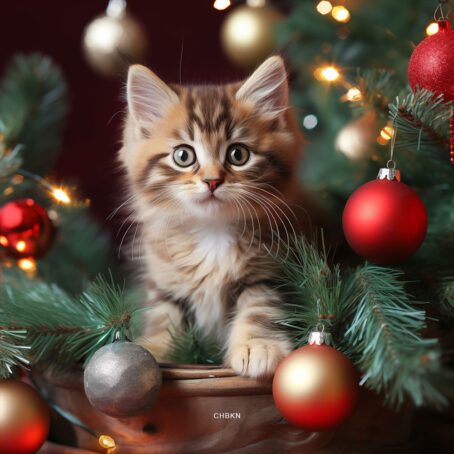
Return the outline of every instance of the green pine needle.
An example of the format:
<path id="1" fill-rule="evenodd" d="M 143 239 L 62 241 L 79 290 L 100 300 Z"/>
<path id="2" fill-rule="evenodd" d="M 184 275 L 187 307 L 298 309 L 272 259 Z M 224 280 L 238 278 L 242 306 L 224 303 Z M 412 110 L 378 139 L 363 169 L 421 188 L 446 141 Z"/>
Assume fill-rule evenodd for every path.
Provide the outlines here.
<path id="1" fill-rule="evenodd" d="M 129 330 L 131 319 L 135 315 L 136 305 L 132 298 L 125 294 L 124 290 L 110 280 L 99 277 L 78 297 L 72 297 L 56 286 L 34 281 L 28 281 L 23 277 L 6 278 L 0 293 L 0 302 L 2 321 L 2 334 L 11 337 L 19 333 L 23 336 L 21 346 L 30 348 L 30 361 L 34 364 L 44 364 L 50 367 L 63 368 L 70 367 L 79 362 L 88 360 L 98 348 L 113 342 L 117 336 L 124 338 L 130 335 Z M 8 364 L 3 353 L 0 358 L 4 369 Z M 14 364 L 19 365 L 19 361 L 9 361 Z"/>
<path id="2" fill-rule="evenodd" d="M 171 342 L 169 356 L 170 360 L 178 364 L 202 364 L 217 365 L 222 364 L 223 358 L 223 353 L 222 349 L 216 340 L 203 334 L 194 324 L 190 323 L 184 331 L 171 331 Z"/>

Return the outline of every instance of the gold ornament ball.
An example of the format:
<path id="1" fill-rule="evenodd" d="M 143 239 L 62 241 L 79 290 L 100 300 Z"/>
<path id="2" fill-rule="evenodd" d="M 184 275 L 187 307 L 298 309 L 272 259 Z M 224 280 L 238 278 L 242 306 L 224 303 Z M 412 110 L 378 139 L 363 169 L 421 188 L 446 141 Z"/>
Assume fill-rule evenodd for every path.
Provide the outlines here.
<path id="1" fill-rule="evenodd" d="M 274 38 L 275 28 L 282 17 L 278 11 L 270 7 L 266 6 L 250 7 L 252 6 L 244 5 L 233 10 L 227 17 L 222 26 L 221 33 L 221 41 L 225 52 L 231 61 L 240 67 L 247 69 L 251 68 L 257 65 L 273 52 L 275 42 Z"/>
<path id="2" fill-rule="evenodd" d="M 31 454 L 37 452 L 46 439 L 49 431 L 50 421 L 50 416 L 48 407 L 46 403 L 38 393 L 30 386 L 20 381 L 11 379 L 7 379 L 0 381 L 0 453 L 15 454 Z"/>
<path id="3" fill-rule="evenodd" d="M 113 76 L 120 75 L 131 64 L 142 61 L 147 51 L 147 39 L 145 31 L 137 21 L 125 11 L 118 14 L 107 14 L 99 16 L 92 21 L 86 28 L 83 35 L 83 49 L 85 57 L 94 70 L 105 76 Z"/>
<path id="4" fill-rule="evenodd" d="M 329 429 L 343 422 L 351 413 L 355 407 L 359 393 L 358 374 L 350 360 L 340 352 L 330 346 L 313 344 L 300 348 L 293 352 L 278 365 L 273 382 L 273 394 L 274 400 L 280 412 L 288 422 L 306 430 L 317 431 Z"/>
<path id="5" fill-rule="evenodd" d="M 358 160 L 372 156 L 378 132 L 377 120 L 375 112 L 368 112 L 357 119 L 354 120 L 341 129 L 336 138 L 336 149 L 344 154 L 348 158 L 352 160 Z"/>

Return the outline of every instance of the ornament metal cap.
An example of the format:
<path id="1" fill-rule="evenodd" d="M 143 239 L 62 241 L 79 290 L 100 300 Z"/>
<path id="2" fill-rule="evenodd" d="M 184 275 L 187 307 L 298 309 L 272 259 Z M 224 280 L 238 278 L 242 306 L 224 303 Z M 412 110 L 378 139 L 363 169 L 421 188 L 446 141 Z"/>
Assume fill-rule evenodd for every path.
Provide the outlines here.
<path id="1" fill-rule="evenodd" d="M 314 331 L 310 333 L 308 343 L 310 345 L 316 344 L 317 345 L 331 345 L 332 343 L 332 337 L 330 333 L 322 331 Z"/>
<path id="2" fill-rule="evenodd" d="M 378 173 L 377 179 L 381 180 L 385 180 L 386 179 L 390 181 L 391 181 L 395 180 L 400 182 L 401 180 L 401 171 L 395 168 L 388 167 L 386 168 L 381 168 Z"/>

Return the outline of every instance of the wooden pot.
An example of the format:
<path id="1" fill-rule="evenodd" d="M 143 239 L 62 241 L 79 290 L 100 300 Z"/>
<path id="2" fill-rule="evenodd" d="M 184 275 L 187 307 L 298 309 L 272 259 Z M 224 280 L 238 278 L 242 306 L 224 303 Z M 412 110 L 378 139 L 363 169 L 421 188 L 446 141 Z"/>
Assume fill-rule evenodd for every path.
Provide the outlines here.
<path id="1" fill-rule="evenodd" d="M 271 382 L 263 382 L 236 376 L 232 370 L 220 367 L 200 366 L 162 365 L 163 384 L 159 398 L 153 407 L 144 414 L 136 417 L 117 419 L 107 416 L 90 406 L 83 389 L 83 375 L 81 370 L 62 375 L 36 375 L 35 379 L 42 390 L 54 404 L 73 415 L 100 434 L 108 434 L 115 439 L 117 447 L 115 454 L 242 453 L 312 453 L 328 453 L 377 452 L 384 447 L 396 449 L 401 453 L 419 452 L 410 441 L 412 412 L 409 407 L 397 414 L 383 406 L 381 397 L 363 389 L 356 411 L 344 424 L 333 430 L 317 433 L 309 432 L 290 426 L 283 420 L 274 404 L 271 392 Z M 77 446 L 95 452 L 105 452 L 99 446 L 96 438 L 79 428 L 75 427 Z"/>

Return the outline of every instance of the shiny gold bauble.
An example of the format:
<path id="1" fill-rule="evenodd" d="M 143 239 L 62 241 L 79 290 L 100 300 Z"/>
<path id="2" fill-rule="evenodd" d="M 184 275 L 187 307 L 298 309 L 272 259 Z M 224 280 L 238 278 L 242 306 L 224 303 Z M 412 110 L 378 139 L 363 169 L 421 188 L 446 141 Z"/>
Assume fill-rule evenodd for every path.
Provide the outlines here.
<path id="1" fill-rule="evenodd" d="M 147 39 L 145 31 L 139 23 L 125 11 L 115 14 L 107 14 L 96 17 L 86 28 L 83 35 L 83 48 L 84 54 L 89 64 L 98 72 L 107 76 L 112 76 L 121 75 L 124 70 L 131 64 L 141 62 L 147 50 Z"/>
<path id="2" fill-rule="evenodd" d="M 38 393 L 30 386 L 20 381 L 11 379 L 0 380 L 0 453 L 5 454 L 29 454 L 36 453 L 46 439 L 49 431 L 50 421 L 49 409 L 46 403 Z"/>
<path id="3" fill-rule="evenodd" d="M 359 390 L 358 381 L 359 377 L 351 361 L 343 354 L 334 348 L 324 344 L 320 345 L 313 344 L 300 348 L 293 352 L 278 365 L 273 382 L 273 396 L 278 409 L 287 421 L 301 428 L 312 431 L 318 431 L 332 428 L 346 419 L 355 407 Z"/>
<path id="4" fill-rule="evenodd" d="M 244 5 L 234 9 L 227 17 L 222 25 L 221 34 L 221 41 L 225 52 L 231 61 L 240 67 L 247 69 L 252 68 L 260 63 L 273 52 L 275 45 L 274 35 L 276 26 L 282 17 L 278 11 L 270 7 L 266 6 L 250 7 L 252 6 Z"/>
<path id="5" fill-rule="evenodd" d="M 336 138 L 336 149 L 341 152 L 347 157 L 352 160 L 358 160 L 371 157 L 374 151 L 378 132 L 377 120 L 375 112 L 369 111 L 362 116 L 352 121 L 341 129 Z"/>

